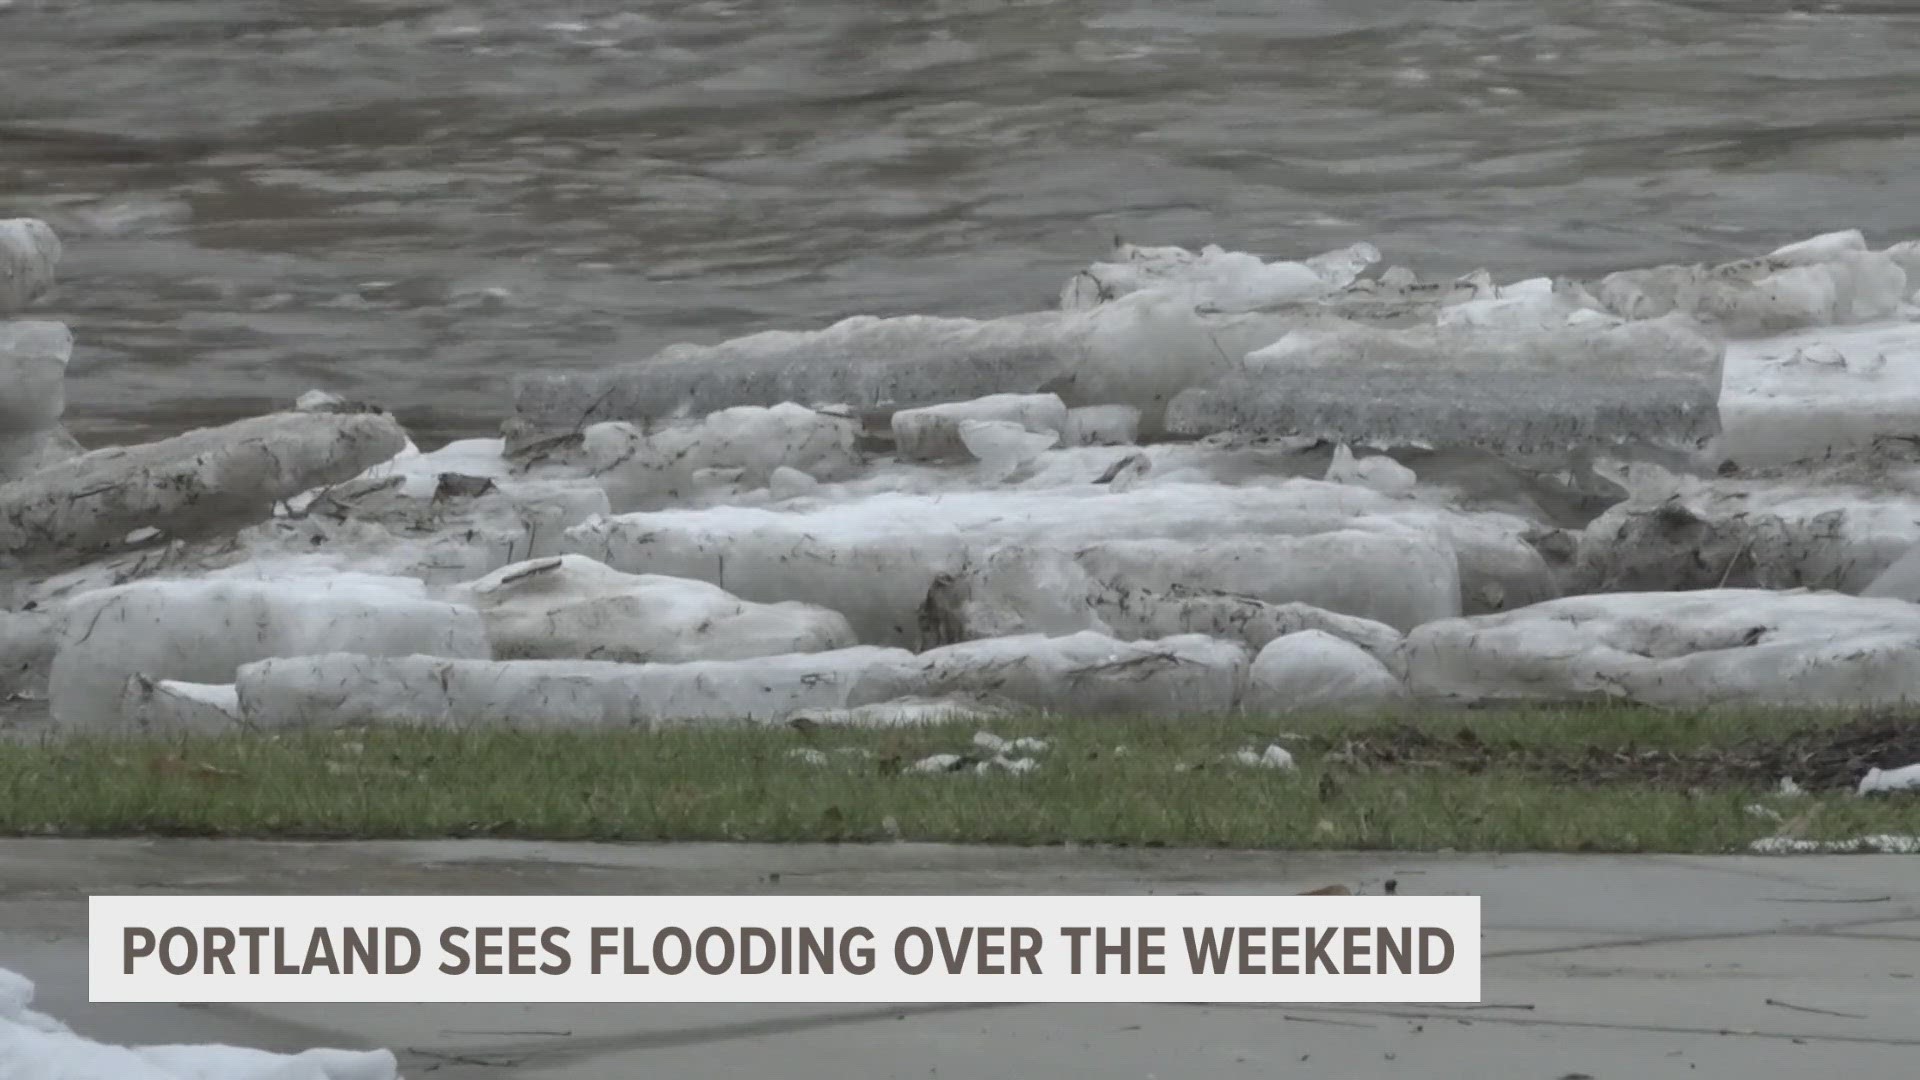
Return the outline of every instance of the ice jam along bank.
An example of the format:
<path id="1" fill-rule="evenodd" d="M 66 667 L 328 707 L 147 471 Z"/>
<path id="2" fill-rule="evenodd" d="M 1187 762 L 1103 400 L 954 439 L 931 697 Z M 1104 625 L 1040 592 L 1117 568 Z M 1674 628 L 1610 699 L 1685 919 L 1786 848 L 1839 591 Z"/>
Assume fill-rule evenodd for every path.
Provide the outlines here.
<path id="1" fill-rule="evenodd" d="M 882 943 L 868 927 L 493 926 L 447 926 L 427 944 L 409 927 L 315 927 L 294 931 L 279 926 L 125 927 L 121 951 L 124 975 L 157 969 L 171 975 L 408 975 L 427 967 L 443 975 L 566 975 L 579 967 L 593 975 L 675 975 L 695 970 L 710 975 L 866 975 L 880 969 L 907 975 L 1041 975 L 1045 964 L 1071 975 L 1441 975 L 1451 970 L 1459 954 L 1452 933 L 1439 926 L 1065 926 L 1046 931 L 1030 926 L 907 926 Z"/>

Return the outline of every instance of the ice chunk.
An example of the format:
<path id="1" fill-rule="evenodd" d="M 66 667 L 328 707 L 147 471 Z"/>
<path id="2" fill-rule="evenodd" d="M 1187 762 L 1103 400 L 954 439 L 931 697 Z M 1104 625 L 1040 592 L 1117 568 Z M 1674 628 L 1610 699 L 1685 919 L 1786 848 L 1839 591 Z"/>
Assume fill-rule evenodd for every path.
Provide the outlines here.
<path id="1" fill-rule="evenodd" d="M 577 554 L 516 563 L 456 591 L 455 598 L 482 612 L 495 656 L 502 659 L 593 659 L 632 663 L 739 659 L 762 656 L 831 651 L 856 644 L 846 618 L 826 609 L 798 603 L 761 604 L 746 602 L 709 583 L 674 577 L 626 574 Z"/>
<path id="2" fill-rule="evenodd" d="M 869 670 L 856 685 L 849 703 L 857 706 L 915 695 L 932 696 L 960 692 L 1000 694 L 1030 709 L 1054 713 L 1096 715 L 1203 715 L 1231 710 L 1238 697 L 1248 658 L 1245 648 L 1237 644 L 1193 635 L 1141 642 L 1123 642 L 1095 633 L 1085 632 L 1063 637 L 1028 635 L 973 641 L 937 649 Z"/>
<path id="3" fill-rule="evenodd" d="M 1015 703 L 987 694 L 963 694 L 928 697 L 911 696 L 848 708 L 811 709 L 796 711 L 788 718 L 792 723 L 803 721 L 826 726 L 875 727 L 922 726 L 964 721 L 991 721 L 1005 718 L 1019 711 Z"/>
<path id="4" fill-rule="evenodd" d="M 1137 442 L 1140 423 L 1139 409 L 1126 405 L 1096 405 L 1069 410 L 1063 433 L 1063 444 L 1069 446 L 1116 446 L 1131 445 Z"/>
<path id="5" fill-rule="evenodd" d="M 1406 697 L 1406 688 L 1379 659 L 1351 642 L 1322 631 L 1307 630 L 1274 639 L 1259 651 L 1250 668 L 1242 708 L 1249 713 L 1279 713 L 1308 710 L 1371 709 Z"/>
<path id="6" fill-rule="evenodd" d="M 58 636 L 56 620 L 44 611 L 12 611 L 0 609 L 0 701 L 12 694 L 38 691 L 44 684 L 55 651 Z"/>
<path id="7" fill-rule="evenodd" d="M 1774 467 L 1870 447 L 1878 440 L 1907 438 L 1920 428 L 1920 321 L 1886 321 L 1866 325 L 1805 331 L 1754 341 L 1735 342 L 1728 347 L 1722 402 L 1723 455 L 1747 469 Z"/>
<path id="8" fill-rule="evenodd" d="M 1006 421 L 962 420 L 958 427 L 959 437 L 966 448 L 980 463 L 982 476 L 988 483 L 998 483 L 1008 479 L 1058 442 L 1059 432 L 1032 432 L 1017 423 Z"/>
<path id="9" fill-rule="evenodd" d="M 1790 265 L 1806 265 L 1827 262 L 1852 253 L 1868 252 L 1868 244 L 1862 231 L 1856 228 L 1823 234 L 1780 247 L 1769 254 L 1767 259 Z"/>
<path id="10" fill-rule="evenodd" d="M 1287 750 L 1277 744 L 1269 744 L 1264 751 L 1257 751 L 1249 747 L 1236 751 L 1232 758 L 1236 763 L 1249 767 L 1273 769 L 1279 771 L 1291 771 L 1296 767 L 1293 755 Z"/>
<path id="11" fill-rule="evenodd" d="M 1886 254 L 1839 249 L 1820 259 L 1822 241 L 1786 257 L 1750 259 L 1716 266 L 1664 266 L 1610 274 L 1595 285 L 1592 295 L 1609 310 L 1628 319 L 1651 319 L 1678 312 L 1708 321 L 1735 335 L 1754 335 L 1883 318 L 1897 313 L 1904 299 L 1908 276 L 1898 261 Z"/>
<path id="12" fill-rule="evenodd" d="M 769 494 L 775 499 L 781 501 L 806 497 L 818 493 L 821 483 L 810 474 L 787 466 L 781 466 L 771 473 L 768 480 Z"/>
<path id="13" fill-rule="evenodd" d="M 1861 596 L 1899 599 L 1914 603 L 1920 603 L 1920 541 L 1916 541 L 1898 558 L 1877 576 L 1861 592 Z"/>
<path id="14" fill-rule="evenodd" d="M 78 447 L 59 425 L 65 403 L 64 378 L 73 343 L 66 325 L 47 321 L 0 321 L 0 482 L 23 476 L 77 454 Z"/>
<path id="15" fill-rule="evenodd" d="M 1381 259 L 1379 251 L 1370 244 L 1358 243 L 1301 261 L 1264 262 L 1257 256 L 1210 245 L 1196 252 L 1177 247 L 1145 247 L 1117 242 L 1109 262 L 1096 263 L 1075 275 L 1062 290 L 1060 305 L 1064 311 L 1086 310 L 1143 290 L 1156 290 L 1182 297 L 1185 301 L 1241 309 L 1315 298 L 1351 285 L 1361 272 Z"/>
<path id="16" fill-rule="evenodd" d="M 57 1020 L 30 1009 L 34 996 L 33 983 L 13 972 L 0 968 L 0 1080 L 399 1080 L 396 1060 L 392 1052 L 317 1049 L 295 1054 L 281 1054 L 223 1045 L 110 1046 L 81 1037 Z"/>
<path id="17" fill-rule="evenodd" d="M 1890 707 L 1920 699 L 1920 607 L 1900 601 L 1796 590 L 1788 592 L 1727 589 L 1677 593 L 1631 593 L 1570 597 L 1501 614 L 1435 622 L 1412 631 L 1403 646 L 1408 682 L 1417 697 L 1471 700 L 1622 698 L 1654 706 Z"/>
<path id="18" fill-rule="evenodd" d="M 893 414 L 891 421 L 892 433 L 899 456 L 905 460 L 931 461 L 966 457 L 969 452 L 961 436 L 961 425 L 968 421 L 1002 421 L 1028 432 L 1061 434 L 1066 428 L 1070 412 L 1056 394 L 1000 394 L 968 401 L 902 410 Z"/>
<path id="19" fill-rule="evenodd" d="M 1861 796 L 1916 791 L 1920 791 L 1920 764 L 1886 770 L 1871 767 L 1858 784 L 1856 793 Z"/>
<path id="20" fill-rule="evenodd" d="M 391 417 L 377 414 L 344 415 L 285 413 L 245 420 L 224 427 L 200 430 L 156 443 L 94 451 L 0 486 L 0 555 L 37 563 L 76 563 L 141 527 L 156 527 L 169 536 L 188 538 L 232 532 L 270 516 L 274 503 L 320 485 L 347 480 L 369 466 L 394 456 L 406 443 L 405 433 Z"/>
<path id="21" fill-rule="evenodd" d="M 1373 489 L 1384 494 L 1395 495 L 1410 492 L 1418 484 L 1415 472 L 1386 455 L 1373 455 L 1363 459 L 1356 459 L 1346 443 L 1341 443 L 1336 448 L 1325 478 L 1328 482 L 1352 484 Z"/>
<path id="22" fill-rule="evenodd" d="M 714 486 L 715 470 L 729 473 L 728 481 L 745 489 L 766 486 L 776 468 L 795 468 L 823 480 L 852 474 L 860 460 L 854 446 L 859 424 L 850 419 L 788 403 L 769 408 L 741 407 L 719 411 L 696 423 L 674 423 L 648 431 L 627 423 L 601 423 L 585 429 L 585 451 L 595 477 L 606 489 L 616 511 L 657 508 L 685 503 L 696 491 Z"/>
<path id="23" fill-rule="evenodd" d="M 672 664 L 623 664 L 601 661 L 561 660 L 480 661 L 418 656 L 384 657 L 338 654 L 271 659 L 241 667 L 236 681 L 244 715 L 252 725 L 267 729 L 389 724 L 541 730 L 647 727 L 676 724 L 776 723 L 804 710 L 843 709 L 856 682 L 872 669 L 912 661 L 906 651 L 863 647 L 822 653 Z"/>
<path id="24" fill-rule="evenodd" d="M 1241 369 L 1209 387 L 1185 391 L 1169 407 L 1167 425 L 1176 434 L 1207 435 L 1226 431 L 1372 443 L 1379 446 L 1473 447 L 1518 453 L 1624 446 L 1697 453 L 1718 435 L 1723 346 L 1683 319 L 1664 319 L 1602 328 L 1576 326 L 1556 331 L 1515 331 L 1444 327 L 1393 329 L 1363 326 L 1292 331 L 1271 345 L 1247 354 Z"/>
<path id="25" fill-rule="evenodd" d="M 50 675 L 50 698 L 54 720 L 70 730 L 98 730 L 119 727 L 121 698 L 130 676 L 220 684 L 232 681 L 239 666 L 262 658 L 348 650 L 379 655 L 433 654 L 442 656 L 486 658 L 489 654 L 484 624 L 473 609 L 426 599 L 424 586 L 416 580 L 342 574 L 330 577 L 268 581 L 237 579 L 141 582 L 83 594 L 61 610 L 61 636 Z"/>
<path id="26" fill-rule="evenodd" d="M 0 220 L 0 316 L 16 311 L 39 297 L 52 288 L 56 268 L 63 254 L 62 244 L 52 228 L 42 221 L 29 218 Z"/>
<path id="27" fill-rule="evenodd" d="M 244 728 L 236 688 L 231 685 L 213 685 L 170 680 L 156 680 L 137 674 L 129 678 L 121 705 L 121 715 L 126 729 L 148 735 L 195 734 L 227 734 Z"/>

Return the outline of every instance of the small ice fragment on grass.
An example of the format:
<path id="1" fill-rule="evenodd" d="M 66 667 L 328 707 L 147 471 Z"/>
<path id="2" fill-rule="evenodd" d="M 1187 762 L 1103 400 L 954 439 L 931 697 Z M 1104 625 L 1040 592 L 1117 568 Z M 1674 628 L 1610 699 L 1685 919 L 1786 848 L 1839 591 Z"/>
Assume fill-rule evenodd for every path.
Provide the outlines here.
<path id="1" fill-rule="evenodd" d="M 1890 770 L 1871 768 L 1858 784 L 1857 795 L 1888 794 L 1920 790 L 1920 763 Z"/>
<path id="2" fill-rule="evenodd" d="M 962 755 L 951 753 L 941 753 L 922 758 L 911 767 L 911 771 L 919 773 L 946 773 L 956 771 L 965 763 Z"/>
<path id="3" fill-rule="evenodd" d="M 162 535 L 161 531 L 150 526 L 136 529 L 128 533 L 124 540 L 128 546 L 140 544 L 157 538 Z"/>
<path id="4" fill-rule="evenodd" d="M 1791 777 L 1783 777 L 1779 784 L 1777 794 L 1784 797 L 1800 797 L 1806 794 L 1805 790 Z"/>
<path id="5" fill-rule="evenodd" d="M 1769 820 L 1777 823 L 1784 821 L 1784 817 L 1778 812 L 1768 807 L 1757 804 L 1750 804 L 1743 809 L 1747 816 Z"/>
<path id="6" fill-rule="evenodd" d="M 1242 748 L 1233 755 L 1233 760 L 1244 766 L 1284 770 L 1291 770 L 1296 765 L 1290 751 L 1276 744 L 1271 744 L 1263 751 L 1257 752 L 1251 748 Z"/>
<path id="7" fill-rule="evenodd" d="M 1872 834 L 1845 840 L 1825 841 L 1802 840 L 1785 837 L 1768 837 L 1753 841 L 1749 846 L 1749 852 L 1766 855 L 1818 854 L 1920 854 L 1920 836 L 1908 834 Z"/>
<path id="8" fill-rule="evenodd" d="M 826 753 L 814 748 L 798 748 L 789 751 L 787 756 L 809 765 L 824 766 L 828 764 L 830 759 Z"/>
<path id="9" fill-rule="evenodd" d="M 1031 753 L 1045 752 L 1050 747 L 1046 740 L 1035 737 L 1021 737 L 1013 740 L 1010 745 L 1011 749 Z"/>
<path id="10" fill-rule="evenodd" d="M 1010 745 L 1008 741 L 988 731 L 983 730 L 976 733 L 972 740 L 974 745 L 988 751 L 996 753 L 1004 752 Z"/>

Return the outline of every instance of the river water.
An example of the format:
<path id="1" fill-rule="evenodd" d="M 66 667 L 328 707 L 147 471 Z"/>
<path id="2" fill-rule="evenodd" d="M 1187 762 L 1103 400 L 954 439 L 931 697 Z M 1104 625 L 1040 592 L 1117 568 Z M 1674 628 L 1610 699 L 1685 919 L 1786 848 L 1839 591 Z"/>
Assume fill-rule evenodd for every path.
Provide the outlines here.
<path id="1" fill-rule="evenodd" d="M 586 367 L 772 327 L 814 327 L 851 314 L 1000 314 L 1050 304 L 1072 270 L 1103 254 L 1112 237 L 1299 256 L 1364 238 L 1422 272 L 1581 272 L 1746 254 L 1818 231 L 1858 225 L 1880 240 L 1920 237 L 1920 3 L 1741 0 L 729 0 L 0 0 L 0 216 L 45 215 L 69 240 L 61 290 L 42 308 L 75 328 L 69 416 L 90 443 L 151 436 L 263 410 L 317 386 L 386 403 L 426 442 L 495 430 L 516 371 Z"/>

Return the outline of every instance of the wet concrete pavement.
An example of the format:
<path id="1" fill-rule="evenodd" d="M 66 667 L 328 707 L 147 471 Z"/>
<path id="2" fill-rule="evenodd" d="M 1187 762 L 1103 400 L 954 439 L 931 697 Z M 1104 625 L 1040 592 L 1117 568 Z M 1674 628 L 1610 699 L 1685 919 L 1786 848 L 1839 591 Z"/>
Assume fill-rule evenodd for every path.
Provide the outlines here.
<path id="1" fill-rule="evenodd" d="M 95 1037 L 118 1042 L 227 1041 L 290 1050 L 318 1044 L 395 1049 L 409 1077 L 922 1077 L 926 1078 L 1256 1076 L 1570 1077 L 1900 1075 L 1920 1060 L 1920 859 L 1897 857 L 1758 858 L 1348 855 L 880 846 L 581 845 L 490 842 L 306 844 L 181 841 L 0 841 L 0 963 L 38 981 L 42 1007 Z M 93 1006 L 85 1003 L 85 896 L 98 893 L 390 892 L 395 893 L 1292 893 L 1336 883 L 1375 893 L 1391 878 L 1403 894 L 1479 894 L 1485 899 L 1485 1003 L 1475 1006 L 416 1006 Z"/>

